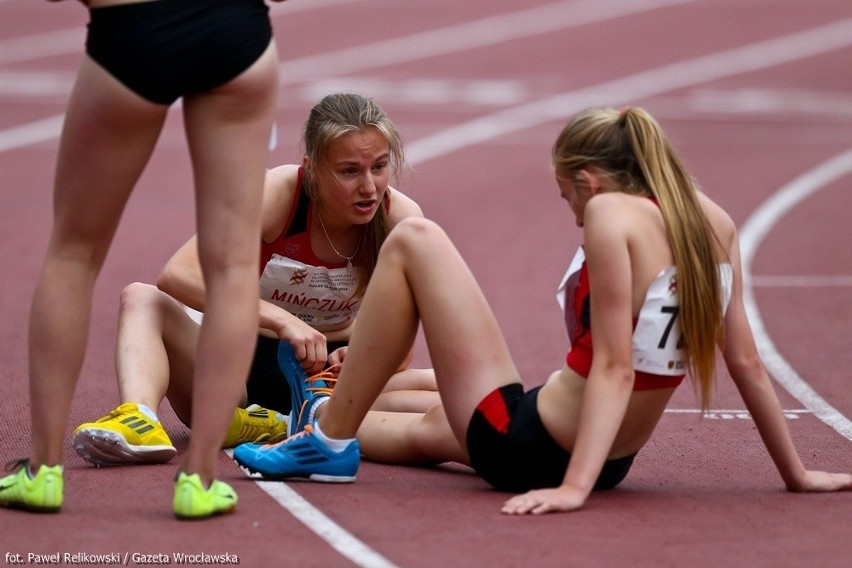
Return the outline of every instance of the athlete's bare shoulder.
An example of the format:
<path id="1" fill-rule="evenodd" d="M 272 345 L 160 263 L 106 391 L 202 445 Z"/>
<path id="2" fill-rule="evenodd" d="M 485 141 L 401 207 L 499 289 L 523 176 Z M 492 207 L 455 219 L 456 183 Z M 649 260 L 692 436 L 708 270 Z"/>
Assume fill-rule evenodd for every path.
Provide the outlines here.
<path id="1" fill-rule="evenodd" d="M 703 192 L 698 191 L 697 195 L 702 208 L 720 242 L 726 249 L 730 249 L 730 245 L 733 240 L 737 238 L 736 226 L 733 220 L 727 212 L 719 205 Z"/>

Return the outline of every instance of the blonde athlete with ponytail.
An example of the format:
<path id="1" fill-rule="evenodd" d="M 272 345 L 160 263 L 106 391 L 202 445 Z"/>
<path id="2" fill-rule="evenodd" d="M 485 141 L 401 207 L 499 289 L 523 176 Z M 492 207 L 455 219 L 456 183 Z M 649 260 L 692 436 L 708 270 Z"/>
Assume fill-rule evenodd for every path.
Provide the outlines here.
<path id="1" fill-rule="evenodd" d="M 785 484 L 790 492 L 852 490 L 852 475 L 806 470 L 794 447 L 777 396 L 759 358 L 743 306 L 740 256 L 734 223 L 722 209 L 698 191 L 656 121 L 640 108 L 594 109 L 579 113 L 562 131 L 553 147 L 552 162 L 557 184 L 583 231 L 584 243 L 558 291 L 572 344 L 564 365 L 541 386 L 526 393 L 493 314 L 473 276 L 447 235 L 432 221 L 410 218 L 396 226 L 382 248 L 336 388 L 312 425 L 276 446 L 244 445 L 235 450 L 237 461 L 269 478 L 308 477 L 318 481 L 353 481 L 359 465 L 359 448 L 354 436 L 372 403 L 412 345 L 419 323 L 423 325 L 443 404 L 412 420 L 398 462 L 464 460 L 495 488 L 520 493 L 502 505 L 506 514 L 534 514 L 581 509 L 593 490 L 615 487 L 627 474 L 634 457 L 648 441 L 678 384 L 690 373 L 703 409 L 709 405 L 717 346 Z"/>

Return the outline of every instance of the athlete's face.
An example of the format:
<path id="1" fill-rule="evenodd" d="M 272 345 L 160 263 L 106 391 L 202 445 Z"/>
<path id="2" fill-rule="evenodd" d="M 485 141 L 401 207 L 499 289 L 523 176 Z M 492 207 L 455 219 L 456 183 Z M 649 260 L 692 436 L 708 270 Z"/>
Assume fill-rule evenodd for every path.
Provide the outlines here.
<path id="1" fill-rule="evenodd" d="M 381 203 L 387 190 L 390 176 L 389 163 L 390 159 L 389 146 L 386 140 L 377 129 L 369 127 L 365 130 L 348 133 L 333 142 L 329 147 L 326 166 L 320 168 L 317 177 L 319 185 L 319 198 L 322 203 L 324 215 L 334 216 L 342 220 L 348 220 L 354 224 L 364 224 L 372 219 Z"/>

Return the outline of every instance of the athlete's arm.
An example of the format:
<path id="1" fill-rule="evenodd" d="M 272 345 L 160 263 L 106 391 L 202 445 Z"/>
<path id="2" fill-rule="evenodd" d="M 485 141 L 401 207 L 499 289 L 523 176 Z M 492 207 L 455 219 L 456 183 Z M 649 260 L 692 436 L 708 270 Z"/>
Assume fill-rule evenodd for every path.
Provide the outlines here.
<path id="1" fill-rule="evenodd" d="M 739 247 L 735 234 L 730 250 L 730 258 L 734 271 L 733 293 L 725 317 L 725 328 L 726 332 L 723 354 L 726 366 L 754 421 L 760 435 L 788 490 L 793 491 L 832 491 L 852 489 L 852 475 L 830 473 L 806 470 L 794 446 L 782 408 L 770 379 L 761 361 L 747 317 L 742 296 L 742 278 Z"/>
<path id="2" fill-rule="evenodd" d="M 556 488 L 531 491 L 508 500 L 502 510 L 507 514 L 541 513 L 576 510 L 582 507 L 590 494 L 608 456 L 625 414 L 632 392 L 634 373 L 632 366 L 632 300 L 630 259 L 627 243 L 627 229 L 630 225 L 621 200 L 612 200 L 608 194 L 600 194 L 589 200 L 584 213 L 584 244 L 590 281 L 592 334 L 594 355 L 581 406 L 576 442 L 571 452 L 572 456 L 562 484 Z"/>

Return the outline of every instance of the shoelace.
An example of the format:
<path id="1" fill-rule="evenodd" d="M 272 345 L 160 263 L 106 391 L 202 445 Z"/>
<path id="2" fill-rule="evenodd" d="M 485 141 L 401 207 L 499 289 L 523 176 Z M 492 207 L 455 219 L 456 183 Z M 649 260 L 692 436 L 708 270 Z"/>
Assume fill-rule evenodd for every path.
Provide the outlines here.
<path id="1" fill-rule="evenodd" d="M 311 376 L 304 380 L 307 384 L 306 390 L 314 395 L 319 394 L 324 394 L 328 396 L 332 395 L 333 389 L 337 379 L 331 371 L 333 367 L 329 367 L 321 372 Z M 305 411 L 309 401 L 305 399 L 299 411 L 297 422 L 302 422 L 302 416 Z M 320 386 L 313 384 L 321 381 L 326 382 L 327 386 Z"/>
<path id="2" fill-rule="evenodd" d="M 306 379 L 307 386 L 305 390 L 317 394 L 326 394 L 330 396 L 336 383 L 337 379 L 330 371 L 331 367 L 321 372 L 311 376 Z M 328 386 L 323 387 L 314 385 L 314 384 L 320 381 L 325 381 Z"/>
<path id="3" fill-rule="evenodd" d="M 268 450 L 273 449 L 297 440 L 311 433 L 313 429 L 311 424 L 307 424 L 303 430 L 285 439 L 274 444 L 269 444 L 262 446 L 262 450 Z"/>

